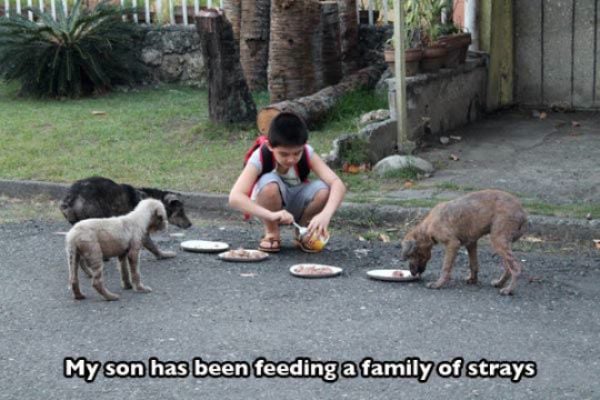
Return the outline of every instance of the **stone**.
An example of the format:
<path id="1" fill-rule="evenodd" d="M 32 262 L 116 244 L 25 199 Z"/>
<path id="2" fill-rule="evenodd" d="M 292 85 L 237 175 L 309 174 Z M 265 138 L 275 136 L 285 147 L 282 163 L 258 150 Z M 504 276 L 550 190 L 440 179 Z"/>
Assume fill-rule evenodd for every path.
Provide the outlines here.
<path id="1" fill-rule="evenodd" d="M 445 136 L 441 136 L 439 140 L 441 144 L 447 145 L 450 141 L 450 139 L 449 138 Z"/>
<path id="2" fill-rule="evenodd" d="M 199 36 L 194 26 L 172 26 L 159 28 L 153 27 L 146 28 L 146 33 L 141 45 L 140 60 L 149 67 L 150 79 L 147 83 L 162 82 L 180 82 L 191 86 L 206 87 L 207 70 L 199 46 Z"/>
<path id="3" fill-rule="evenodd" d="M 144 64 L 152 66 L 158 66 L 161 64 L 162 60 L 162 55 L 160 51 L 153 49 L 144 49 L 141 54 L 141 58 Z"/>
<path id="4" fill-rule="evenodd" d="M 162 82 L 174 82 L 179 81 L 183 71 L 183 61 L 181 55 L 170 54 L 164 56 L 162 65 L 161 66 L 160 77 Z"/>
<path id="5" fill-rule="evenodd" d="M 379 110 L 375 110 L 367 113 L 361 116 L 359 124 L 362 126 L 374 122 L 382 121 L 390 118 L 390 114 L 389 110 L 381 109 Z"/>
<path id="6" fill-rule="evenodd" d="M 432 174 L 435 170 L 431 163 L 419 157 L 411 156 L 392 155 L 383 159 L 376 164 L 373 170 L 377 175 L 382 176 L 386 175 L 389 172 L 398 170 L 409 167 L 413 167 L 425 174 Z"/>

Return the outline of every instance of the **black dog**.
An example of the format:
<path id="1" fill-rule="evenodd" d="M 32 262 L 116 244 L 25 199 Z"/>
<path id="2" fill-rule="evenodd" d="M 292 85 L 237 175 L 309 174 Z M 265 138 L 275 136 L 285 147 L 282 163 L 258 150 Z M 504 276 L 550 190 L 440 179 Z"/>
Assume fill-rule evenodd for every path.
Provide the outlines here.
<path id="1" fill-rule="evenodd" d="M 68 221 L 73 224 L 81 220 L 92 218 L 105 218 L 127 214 L 134 209 L 139 202 L 146 198 L 154 198 L 161 201 L 167 210 L 168 222 L 182 228 L 189 228 L 191 223 L 185 214 L 183 203 L 176 193 L 150 188 L 135 188 L 126 184 L 119 184 L 109 179 L 101 177 L 90 177 L 76 182 L 71 186 L 67 194 L 60 204 L 60 210 Z M 151 239 L 148 234 L 143 240 L 143 245 L 159 259 L 174 257 L 175 252 L 161 251 Z"/>

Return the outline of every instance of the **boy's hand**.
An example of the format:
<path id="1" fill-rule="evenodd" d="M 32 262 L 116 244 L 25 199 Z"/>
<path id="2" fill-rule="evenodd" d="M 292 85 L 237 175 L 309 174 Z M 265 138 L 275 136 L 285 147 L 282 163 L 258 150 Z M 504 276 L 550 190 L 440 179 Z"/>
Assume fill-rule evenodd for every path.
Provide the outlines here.
<path id="1" fill-rule="evenodd" d="M 272 217 L 271 221 L 274 222 L 278 222 L 279 224 L 290 225 L 294 220 L 294 218 L 292 214 L 285 210 L 279 210 L 281 211 L 274 212 L 272 213 Z"/>
<path id="2" fill-rule="evenodd" d="M 321 212 L 313 217 L 309 223 L 308 228 L 310 233 L 316 233 L 322 236 L 326 236 L 328 233 L 328 226 L 330 222 L 330 217 Z"/>

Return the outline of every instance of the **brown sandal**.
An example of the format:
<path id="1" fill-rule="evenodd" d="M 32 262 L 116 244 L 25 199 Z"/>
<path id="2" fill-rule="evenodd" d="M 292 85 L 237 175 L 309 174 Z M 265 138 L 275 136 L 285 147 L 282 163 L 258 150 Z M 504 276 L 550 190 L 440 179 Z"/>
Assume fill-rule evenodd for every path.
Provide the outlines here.
<path id="1" fill-rule="evenodd" d="M 260 241 L 258 248 L 260 251 L 272 253 L 276 253 L 280 251 L 281 249 L 281 239 L 277 239 L 264 236 Z M 269 247 L 262 246 L 263 241 L 264 242 L 268 242 L 269 243 Z M 277 246 L 273 246 L 276 242 Z"/>

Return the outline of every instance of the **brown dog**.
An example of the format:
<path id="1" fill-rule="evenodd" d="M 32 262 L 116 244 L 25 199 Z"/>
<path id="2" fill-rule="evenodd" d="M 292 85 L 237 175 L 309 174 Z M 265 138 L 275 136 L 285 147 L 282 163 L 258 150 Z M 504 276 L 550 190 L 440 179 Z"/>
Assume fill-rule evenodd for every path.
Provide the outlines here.
<path id="1" fill-rule="evenodd" d="M 527 215 L 518 199 L 509 193 L 497 190 L 483 190 L 460 197 L 454 200 L 438 204 L 427 215 L 424 220 L 406 234 L 402 242 L 402 260 L 409 260 L 411 273 L 416 276 L 424 272 L 431 255 L 431 248 L 438 243 L 445 245 L 445 253 L 441 275 L 435 283 L 429 283 L 426 287 L 438 289 L 450 280 L 452 267 L 459 248 L 463 245 L 468 249 L 470 273 L 466 281 L 470 284 L 476 284 L 479 267 L 477 256 L 477 240 L 489 232 L 494 251 L 502 258 L 504 271 L 500 278 L 492 281 L 492 285 L 501 288 L 500 293 L 507 295 L 512 293 L 515 288 L 517 279 L 521 271 L 521 266 L 512 253 L 511 244 L 524 234 L 528 226 Z M 511 282 L 502 289 L 510 276 Z"/>

